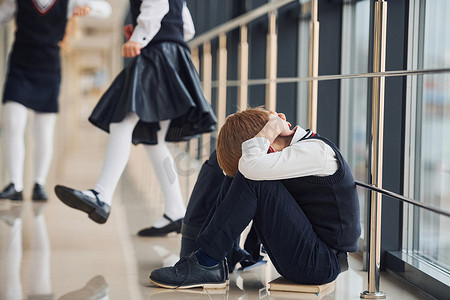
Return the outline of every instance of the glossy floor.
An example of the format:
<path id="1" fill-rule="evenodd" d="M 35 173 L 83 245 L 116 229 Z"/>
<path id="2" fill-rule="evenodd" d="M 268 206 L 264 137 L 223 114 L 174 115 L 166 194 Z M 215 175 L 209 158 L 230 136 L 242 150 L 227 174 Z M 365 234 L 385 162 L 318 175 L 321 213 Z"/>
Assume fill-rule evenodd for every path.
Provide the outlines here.
<path id="1" fill-rule="evenodd" d="M 179 258 L 180 234 L 161 238 L 140 238 L 135 234 L 140 228 L 148 226 L 162 214 L 162 203 L 158 191 L 151 191 L 157 185 L 149 170 L 143 174 L 148 165 L 141 166 L 145 157 L 134 148 L 129 165 L 122 178 L 114 199 L 112 213 L 107 223 L 101 226 L 93 222 L 84 214 L 73 210 L 62 204 L 53 193 L 52 187 L 58 182 L 79 188 L 89 188 L 94 184 L 101 167 L 103 151 L 106 137 L 87 127 L 85 132 L 81 132 L 84 143 L 75 143 L 59 162 L 55 162 L 47 187 L 51 198 L 45 203 L 32 203 L 28 193 L 22 205 L 0 200 L 0 299 L 191 299 L 359 299 L 360 292 L 366 289 L 367 273 L 362 271 L 362 264 L 357 256 L 350 257 L 350 270 L 339 276 L 333 289 L 322 295 L 291 293 L 274 293 L 267 290 L 267 282 L 279 276 L 270 263 L 244 272 L 235 271 L 232 275 L 229 288 L 221 290 L 168 290 L 155 287 L 148 281 L 148 275 L 153 269 L 174 264 Z M 382 274 L 381 289 L 387 294 L 389 299 L 427 299 L 420 292 L 387 274 Z M 192 184 L 186 182 L 186 178 L 194 178 L 199 165 L 192 165 L 182 178 L 182 186 L 189 190 Z"/>

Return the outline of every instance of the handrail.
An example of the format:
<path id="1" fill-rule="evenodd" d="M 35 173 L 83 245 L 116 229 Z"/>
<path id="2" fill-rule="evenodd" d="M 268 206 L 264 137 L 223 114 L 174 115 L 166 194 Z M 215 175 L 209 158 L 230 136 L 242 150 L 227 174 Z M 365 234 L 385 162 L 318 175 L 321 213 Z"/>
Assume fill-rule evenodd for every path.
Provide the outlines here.
<path id="1" fill-rule="evenodd" d="M 200 36 L 189 41 L 189 46 L 192 48 L 198 47 L 205 42 L 209 41 L 217 37 L 221 34 L 226 33 L 241 26 L 245 25 L 258 18 L 285 5 L 296 0 L 276 0 L 266 4 L 252 10 L 223 24 L 201 34 Z"/>
<path id="2" fill-rule="evenodd" d="M 356 181 L 355 181 L 357 185 L 373 191 L 375 191 L 390 197 L 393 198 L 397 199 L 401 201 L 406 202 L 411 204 L 428 210 L 444 216 L 450 217 L 450 211 L 443 210 L 428 204 L 412 199 L 406 197 L 398 194 L 391 191 L 379 188 L 362 182 Z"/>
<path id="3" fill-rule="evenodd" d="M 446 73 L 450 73 L 450 68 L 440 68 L 438 69 L 432 69 L 410 70 L 398 70 L 382 72 L 363 73 L 353 74 L 322 75 L 315 77 L 279 77 L 273 81 L 268 79 L 250 79 L 246 80 L 246 85 L 261 85 L 266 84 L 270 82 L 283 83 L 308 82 L 314 80 L 322 81 L 344 79 L 366 78 L 387 77 L 395 77 L 417 75 L 433 74 Z M 226 83 L 227 86 L 239 86 L 242 82 L 238 80 L 227 80 Z M 212 86 L 215 87 L 218 85 L 218 81 L 212 81 Z"/>

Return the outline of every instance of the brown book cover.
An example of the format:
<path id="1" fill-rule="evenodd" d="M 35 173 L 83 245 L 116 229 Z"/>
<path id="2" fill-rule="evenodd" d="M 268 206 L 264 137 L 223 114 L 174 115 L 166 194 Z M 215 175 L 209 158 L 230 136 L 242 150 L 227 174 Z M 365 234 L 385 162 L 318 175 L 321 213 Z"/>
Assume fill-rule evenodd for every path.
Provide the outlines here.
<path id="1" fill-rule="evenodd" d="M 279 277 L 269 283 L 269 291 L 280 291 L 295 292 L 308 293 L 319 294 L 334 285 L 334 281 L 326 284 L 318 285 L 307 285 L 295 283 L 283 277 Z"/>

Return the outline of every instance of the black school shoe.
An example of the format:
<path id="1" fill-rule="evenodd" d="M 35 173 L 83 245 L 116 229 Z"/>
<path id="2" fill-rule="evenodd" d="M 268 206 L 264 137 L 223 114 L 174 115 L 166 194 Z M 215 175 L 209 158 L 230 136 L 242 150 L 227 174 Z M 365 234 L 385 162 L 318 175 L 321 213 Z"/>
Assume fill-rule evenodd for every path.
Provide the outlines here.
<path id="1" fill-rule="evenodd" d="M 149 278 L 151 282 L 160 287 L 175 289 L 175 288 L 184 289 L 197 287 L 210 288 L 212 289 L 217 288 L 227 288 L 228 270 L 226 259 L 222 260 L 221 262 L 214 266 L 209 267 L 200 265 L 194 252 L 189 255 L 180 259 L 173 267 L 165 267 L 152 271 Z"/>
<path id="2" fill-rule="evenodd" d="M 0 199 L 7 199 L 15 201 L 22 201 L 23 199 L 23 195 L 22 191 L 18 192 L 15 189 L 14 183 L 10 183 L 7 187 L 4 188 L 2 192 L 0 192 Z"/>
<path id="3" fill-rule="evenodd" d="M 95 194 L 95 198 L 86 195 L 80 191 L 63 186 L 57 185 L 55 188 L 55 192 L 58 197 L 62 202 L 71 207 L 85 212 L 89 215 L 89 218 L 98 223 L 102 224 L 106 222 L 109 216 L 110 212 L 110 206 L 102 201 L 98 197 L 98 193 L 94 190 L 90 190 Z"/>
<path id="4" fill-rule="evenodd" d="M 35 201 L 46 201 L 48 198 L 46 191 L 44 186 L 37 183 L 35 183 L 32 193 L 32 200 Z"/>
<path id="5" fill-rule="evenodd" d="M 149 237 L 153 237 L 164 236 L 172 232 L 180 233 L 182 224 L 183 218 L 177 219 L 179 220 L 174 221 L 166 215 L 165 214 L 162 216 L 171 222 L 167 225 L 163 227 L 159 228 L 152 227 L 146 228 L 143 229 L 138 232 L 138 236 Z"/>

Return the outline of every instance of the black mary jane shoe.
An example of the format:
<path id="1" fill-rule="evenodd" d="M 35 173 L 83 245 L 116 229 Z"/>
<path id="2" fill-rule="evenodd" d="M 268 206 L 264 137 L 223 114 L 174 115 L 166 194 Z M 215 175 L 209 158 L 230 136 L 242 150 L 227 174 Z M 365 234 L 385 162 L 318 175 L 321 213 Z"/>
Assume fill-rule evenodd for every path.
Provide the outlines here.
<path id="1" fill-rule="evenodd" d="M 155 237 L 164 236 L 172 232 L 180 233 L 181 231 L 181 227 L 183 218 L 177 219 L 179 220 L 174 221 L 166 215 L 164 213 L 163 217 L 167 219 L 170 223 L 167 225 L 163 227 L 159 228 L 153 227 L 145 228 L 141 230 L 138 232 L 138 236 L 149 237 Z"/>
<path id="2" fill-rule="evenodd" d="M 35 201 L 45 201 L 48 199 L 48 195 L 47 194 L 44 186 L 37 183 L 35 183 L 32 193 L 32 200 Z"/>
<path id="3" fill-rule="evenodd" d="M 2 192 L 0 192 L 0 199 L 7 199 L 15 201 L 22 201 L 23 199 L 23 195 L 22 191 L 19 192 L 15 190 L 15 186 L 14 183 L 10 183 L 7 187 L 4 188 Z"/>
<path id="4" fill-rule="evenodd" d="M 71 207 L 82 211 L 87 213 L 90 219 L 98 223 L 102 224 L 106 222 L 109 216 L 110 212 L 110 206 L 99 199 L 98 194 L 95 190 L 91 190 L 95 196 L 95 198 L 87 195 L 80 191 L 63 186 L 57 185 L 55 188 L 55 192 L 57 196 L 62 202 Z"/>

